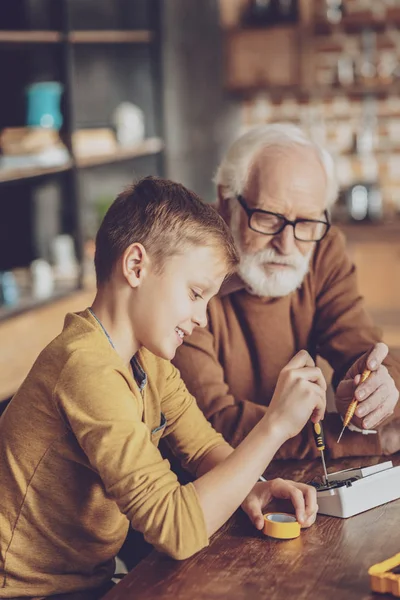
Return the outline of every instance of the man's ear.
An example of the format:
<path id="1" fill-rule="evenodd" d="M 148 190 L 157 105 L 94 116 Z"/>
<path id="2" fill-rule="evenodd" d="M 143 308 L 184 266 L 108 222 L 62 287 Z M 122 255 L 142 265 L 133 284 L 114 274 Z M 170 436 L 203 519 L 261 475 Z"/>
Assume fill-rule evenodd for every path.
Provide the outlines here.
<path id="1" fill-rule="evenodd" d="M 229 226 L 230 222 L 231 214 L 230 207 L 230 198 L 227 198 L 225 193 L 226 187 L 220 184 L 217 186 L 218 202 L 218 212 Z"/>
<path id="2" fill-rule="evenodd" d="M 122 256 L 122 271 L 125 278 L 133 289 L 139 286 L 148 269 L 149 261 L 149 257 L 143 245 L 139 243 L 134 243 L 127 247 Z"/>

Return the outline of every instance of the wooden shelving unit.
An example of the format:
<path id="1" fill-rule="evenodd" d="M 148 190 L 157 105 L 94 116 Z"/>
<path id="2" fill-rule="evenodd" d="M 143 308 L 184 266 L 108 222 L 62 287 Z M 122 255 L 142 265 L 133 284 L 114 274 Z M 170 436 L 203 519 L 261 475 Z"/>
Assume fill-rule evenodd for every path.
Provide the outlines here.
<path id="1" fill-rule="evenodd" d="M 287 96 L 293 96 L 299 98 L 308 98 L 310 97 L 323 98 L 335 97 L 339 95 L 343 95 L 357 98 L 361 98 L 372 95 L 375 96 L 386 96 L 389 94 L 398 94 L 400 91 L 400 82 L 396 82 L 386 85 L 361 85 L 343 86 L 315 86 L 305 87 L 300 85 L 275 86 L 268 88 L 262 84 L 249 87 L 245 86 L 241 87 L 232 87 L 226 88 L 232 93 L 245 98 L 247 97 L 251 98 L 258 93 L 264 93 L 274 98 L 283 98 Z"/>
<path id="2" fill-rule="evenodd" d="M 72 160 L 62 165 L 54 167 L 33 167 L 17 169 L 0 169 L 0 183 L 6 183 L 14 181 L 23 180 L 61 173 L 69 170 L 72 166 Z"/>
<path id="3" fill-rule="evenodd" d="M 105 43 L 117 44 L 122 43 L 150 43 L 153 39 L 153 32 L 146 30 L 127 31 L 115 30 L 100 30 L 98 31 L 74 31 L 69 34 L 68 38 L 71 43 L 76 44 Z"/>
<path id="4" fill-rule="evenodd" d="M 57 31 L 12 31 L 0 30 L 0 43 L 59 43 L 62 41 L 63 37 L 61 33 Z"/>
<path id="5" fill-rule="evenodd" d="M 57 10 L 46 11 L 47 3 L 37 0 L 33 17 L 40 26 L 28 30 L 31 1 L 21 0 L 23 10 L 14 12 L 12 26 L 1 23 L 0 36 L 0 73 L 7 82 L 0 97 L 1 127 L 25 126 L 25 115 L 21 114 L 27 86 L 38 81 L 59 81 L 63 87 L 63 126 L 60 133 L 71 157 L 67 164 L 51 167 L 36 167 L 0 170 L 0 205 L 4 207 L 0 224 L 0 257 L 5 258 L 0 265 L 0 271 L 29 266 L 35 256 L 32 239 L 24 245 L 30 253 L 26 261 L 4 266 L 18 247 L 19 236 L 30 237 L 28 226 L 39 228 L 43 236 L 44 226 L 35 212 L 39 205 L 44 221 L 53 210 L 50 222 L 59 224 L 60 229 L 54 235 L 66 233 L 74 237 L 79 262 L 83 265 L 85 241 L 93 239 L 93 230 L 87 231 L 87 222 L 92 229 L 96 203 L 111 200 L 133 177 L 149 174 L 163 175 L 163 156 L 160 57 L 160 0 L 129 0 L 129 4 L 121 0 L 88 0 L 84 3 L 68 0 L 58 0 Z M 82 290 L 82 276 L 77 288 L 60 290 L 44 301 L 26 297 L 12 307 L 0 306 L 0 402 L 14 394 L 42 348 L 61 330 L 65 313 L 88 307 L 94 296 L 94 290 Z M 141 143 L 129 148 L 118 147 L 113 153 L 81 157 L 75 156 L 72 141 L 74 132 L 83 128 L 113 127 L 112 115 L 117 105 L 127 100 L 142 108 L 147 138 Z M 48 194 L 44 209 L 40 202 L 44 201 L 40 193 L 42 185 L 54 195 L 54 206 Z M 93 63 L 101 67 L 101 75 L 90 81 Z M 7 66 L 12 60 L 13 72 L 9 82 Z M 85 222 L 85 211 L 91 209 L 91 215 Z M 51 52 L 46 48 L 47 43 L 53 45 Z M 24 218 L 24 229 L 19 225 Z M 100 167 L 94 172 L 90 167 Z"/>
<path id="6" fill-rule="evenodd" d="M 62 165 L 54 167 L 33 167 L 17 169 L 0 169 L 0 184 L 20 180 L 36 178 L 61 173 L 69 170 L 75 165 L 78 169 L 115 163 L 132 159 L 143 156 L 155 155 L 163 151 L 164 143 L 160 138 L 154 137 L 145 140 L 139 144 L 128 148 L 120 147 L 113 153 L 83 157 L 76 157 L 74 161 L 69 161 Z"/>
<path id="7" fill-rule="evenodd" d="M 83 168 L 113 163 L 127 160 L 142 156 L 156 154 L 162 151 L 164 144 L 160 138 L 150 138 L 130 148 L 118 148 L 117 151 L 109 154 L 76 158 L 76 164 L 78 168 Z"/>
<path id="8" fill-rule="evenodd" d="M 152 31 L 148 30 L 137 30 L 133 31 L 125 30 L 99 30 L 95 31 L 74 31 L 69 33 L 67 37 L 69 42 L 75 44 L 107 43 L 114 44 L 122 44 L 127 43 L 131 44 L 140 43 L 149 43 L 154 39 L 154 35 Z M 0 30 L 0 43 L 29 43 L 60 43 L 65 40 L 65 36 L 61 32 L 55 31 L 10 31 Z"/>
<path id="9" fill-rule="evenodd" d="M 397 94 L 400 90 L 400 81 L 395 81 L 391 84 L 359 82 L 350 86 L 321 86 L 315 84 L 315 59 L 317 48 L 321 43 L 331 51 L 340 50 L 340 43 L 335 40 L 335 34 L 354 33 L 360 34 L 366 30 L 378 32 L 385 31 L 391 27 L 400 28 L 400 8 L 387 7 L 385 16 L 375 16 L 370 9 L 358 14 L 345 14 L 339 24 L 332 24 L 328 21 L 315 16 L 315 2 L 311 0 L 298 0 L 299 18 L 296 24 L 286 25 L 256 26 L 248 27 L 243 19 L 243 8 L 246 3 L 241 0 L 220 0 L 220 4 L 224 8 L 225 18 L 224 26 L 226 87 L 227 91 L 245 98 L 252 97 L 256 94 L 263 93 L 278 99 L 290 95 L 306 99 L 311 96 L 316 98 L 329 97 L 342 94 L 355 98 L 362 98 L 366 96 L 385 96 L 389 94 Z"/>
<path id="10" fill-rule="evenodd" d="M 379 32 L 385 30 L 389 26 L 399 27 L 400 23 L 400 10 L 389 10 L 387 16 L 381 18 L 365 13 L 358 14 L 356 13 L 344 15 L 341 21 L 337 24 L 332 24 L 325 20 L 319 19 L 315 21 L 314 28 L 314 33 L 317 35 L 327 35 L 338 32 L 355 33 L 360 33 L 366 28 Z"/>

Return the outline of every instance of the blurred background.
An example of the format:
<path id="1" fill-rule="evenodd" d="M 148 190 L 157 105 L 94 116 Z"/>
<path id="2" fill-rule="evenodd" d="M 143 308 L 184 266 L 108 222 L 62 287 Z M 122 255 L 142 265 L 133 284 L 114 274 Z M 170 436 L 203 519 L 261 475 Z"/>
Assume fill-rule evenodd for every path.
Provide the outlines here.
<path id="1" fill-rule="evenodd" d="M 181 182 L 209 201 L 215 200 L 212 178 L 221 157 L 231 141 L 248 128 L 263 123 L 288 120 L 299 125 L 334 154 L 341 192 L 332 217 L 345 233 L 352 259 L 358 265 L 360 286 L 369 309 L 390 345 L 400 348 L 400 0 L 3 0 L 0 4 L 0 274 L 0 402 L 12 397 L 40 350 L 60 331 L 66 311 L 84 309 L 93 299 L 94 281 L 93 265 L 94 239 L 99 224 L 112 199 L 136 177 L 155 173 Z"/>

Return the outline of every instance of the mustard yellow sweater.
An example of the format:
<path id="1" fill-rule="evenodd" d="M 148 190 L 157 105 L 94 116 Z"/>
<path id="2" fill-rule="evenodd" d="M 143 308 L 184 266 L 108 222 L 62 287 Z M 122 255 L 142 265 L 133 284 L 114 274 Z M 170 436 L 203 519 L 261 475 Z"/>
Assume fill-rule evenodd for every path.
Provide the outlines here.
<path id="1" fill-rule="evenodd" d="M 114 558 L 125 538 L 129 523 L 157 548 L 179 559 L 190 556 L 208 544 L 203 514 L 193 484 L 182 486 L 157 449 L 159 438 L 166 437 L 173 451 L 193 473 L 209 451 L 226 442 L 209 425 L 183 383 L 177 370 L 170 363 L 141 348 L 136 356 L 148 379 L 142 392 L 96 320 L 87 310 L 81 313 L 67 315 L 62 333 L 41 353 L 29 374 L 0 420 L 0 597 L 39 596 L 96 588 L 111 577 L 114 569 Z"/>

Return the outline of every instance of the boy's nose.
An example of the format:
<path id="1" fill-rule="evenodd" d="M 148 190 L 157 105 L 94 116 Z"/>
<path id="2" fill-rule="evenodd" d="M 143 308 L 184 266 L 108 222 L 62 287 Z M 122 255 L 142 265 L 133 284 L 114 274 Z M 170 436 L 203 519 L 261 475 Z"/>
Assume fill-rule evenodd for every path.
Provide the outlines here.
<path id="1" fill-rule="evenodd" d="M 202 327 L 206 327 L 208 320 L 207 321 L 207 316 L 206 309 L 202 314 L 198 314 L 193 317 L 193 321 L 197 326 Z"/>

